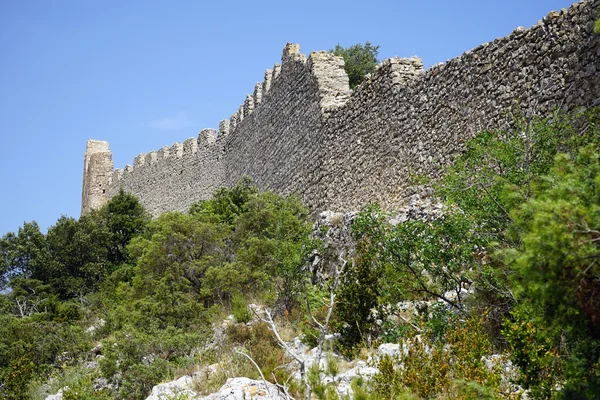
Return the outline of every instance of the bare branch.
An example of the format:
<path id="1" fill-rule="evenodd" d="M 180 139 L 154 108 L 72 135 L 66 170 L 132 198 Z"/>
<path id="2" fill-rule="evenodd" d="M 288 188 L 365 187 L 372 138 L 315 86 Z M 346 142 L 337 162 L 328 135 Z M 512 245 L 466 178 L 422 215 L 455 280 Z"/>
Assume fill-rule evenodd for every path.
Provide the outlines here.
<path id="1" fill-rule="evenodd" d="M 261 321 L 267 324 L 271 330 L 274 334 L 279 344 L 292 358 L 298 362 L 300 371 L 301 378 L 305 385 L 306 396 L 306 400 L 310 400 L 311 394 L 311 389 L 310 384 L 306 375 L 306 362 L 296 354 L 292 351 L 285 341 L 280 336 L 274 321 L 271 314 L 270 310 L 266 309 L 264 311 L 266 318 L 260 316 L 254 308 L 252 311 L 257 318 Z"/>
<path id="2" fill-rule="evenodd" d="M 272 372 L 271 374 L 275 382 L 276 386 L 282 389 L 287 399 L 295 400 L 295 398 L 290 395 L 287 387 L 287 383 L 288 383 L 292 376 L 293 375 L 290 375 L 284 384 L 280 384 L 277 379 L 274 373 Z"/>
<path id="3" fill-rule="evenodd" d="M 272 397 L 269 390 L 268 383 L 265 378 L 260 368 L 254 360 L 247 354 L 243 352 L 236 350 L 235 349 L 235 353 L 241 355 L 245 357 L 252 362 L 253 365 L 255 366 L 259 373 L 262 379 L 265 386 L 265 388 L 270 399 L 271 398 L 272 400 Z"/>

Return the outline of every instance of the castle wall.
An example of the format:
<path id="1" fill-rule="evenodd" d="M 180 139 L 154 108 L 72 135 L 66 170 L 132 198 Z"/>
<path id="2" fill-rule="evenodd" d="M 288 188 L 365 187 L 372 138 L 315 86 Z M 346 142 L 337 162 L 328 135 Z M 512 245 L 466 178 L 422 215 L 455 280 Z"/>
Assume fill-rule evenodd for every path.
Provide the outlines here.
<path id="1" fill-rule="evenodd" d="M 132 166 L 127 165 L 124 170 L 118 169 L 113 172 L 109 192 L 109 197 L 116 195 L 121 189 L 136 195 L 149 212 L 155 217 L 168 210 L 186 211 L 193 202 L 204 199 L 208 199 L 215 190 L 220 187 L 223 181 L 222 146 L 216 138 L 216 132 L 212 129 L 206 129 L 200 132 L 198 138 L 189 138 L 183 143 L 177 143 L 146 154 L 141 154 L 136 157 Z"/>
<path id="2" fill-rule="evenodd" d="M 410 70 L 406 65 L 410 60 L 391 59 L 382 64 L 373 78 L 356 89 L 348 103 L 333 113 L 324 126 L 326 160 L 323 175 L 327 182 L 327 194 L 318 208 L 340 210 L 356 209 L 370 201 L 376 201 L 389 209 L 404 203 L 410 192 L 411 174 L 427 175 L 433 178 L 439 177 L 441 166 L 449 164 L 460 151 L 465 140 L 486 129 L 507 127 L 514 120 L 510 112 L 517 101 L 523 115 L 547 115 L 558 108 L 568 110 L 578 106 L 589 106 L 600 103 L 600 36 L 593 34 L 593 25 L 597 13 L 590 2 L 574 4 L 569 10 L 551 13 L 531 29 L 518 28 L 510 35 L 482 45 L 442 65 L 434 66 L 425 72 L 420 71 L 416 60 L 411 60 L 415 70 L 411 79 L 405 71 L 403 80 L 397 70 Z"/>
<path id="3" fill-rule="evenodd" d="M 269 85 L 268 90 L 262 92 L 260 103 L 254 105 L 254 110 L 237 123 L 234 131 L 227 137 L 225 147 L 225 185 L 231 186 L 245 176 L 251 176 L 261 189 L 269 189 L 284 194 L 299 193 L 308 205 L 316 204 L 320 191 L 315 189 L 319 186 L 319 170 L 322 166 L 323 121 L 331 110 L 336 109 L 348 99 L 350 93 L 347 76 L 343 69 L 343 60 L 326 53 L 312 53 L 308 60 L 300 53 L 298 46 L 289 44 L 284 50 L 281 68 L 275 67 L 275 72 L 270 80 L 266 79 L 262 86 Z"/>
<path id="4" fill-rule="evenodd" d="M 261 189 L 270 189 L 283 194 L 298 193 L 312 209 L 352 210 L 370 201 L 377 201 L 387 208 L 399 207 L 414 190 L 410 186 L 411 174 L 424 174 L 435 178 L 462 148 L 464 141 L 483 129 L 508 127 L 512 120 L 510 112 L 517 100 L 523 114 L 547 115 L 557 108 L 567 109 L 600 104 L 600 37 L 592 32 L 599 0 L 573 4 L 568 10 L 551 13 L 531 29 L 517 28 L 511 35 L 480 46 L 454 59 L 425 71 L 418 58 L 385 60 L 374 74 L 353 91 L 349 90 L 342 60 L 324 52 L 312 53 L 307 60 L 296 45 L 286 45 L 281 64 L 266 72 L 265 78 L 230 119 L 221 122 L 218 132 L 204 130 L 199 137 L 137 158 L 133 166 L 114 172 L 110 178 L 106 200 L 122 188 L 135 194 L 154 215 L 167 210 L 185 210 L 194 201 L 208 198 L 221 185 L 231 186 L 245 175 L 250 176 Z M 84 199 L 92 192 L 84 177 Z M 87 181 L 91 181 L 95 171 L 89 171 L 86 160 Z M 103 172 L 98 170 L 98 179 L 102 180 Z"/>

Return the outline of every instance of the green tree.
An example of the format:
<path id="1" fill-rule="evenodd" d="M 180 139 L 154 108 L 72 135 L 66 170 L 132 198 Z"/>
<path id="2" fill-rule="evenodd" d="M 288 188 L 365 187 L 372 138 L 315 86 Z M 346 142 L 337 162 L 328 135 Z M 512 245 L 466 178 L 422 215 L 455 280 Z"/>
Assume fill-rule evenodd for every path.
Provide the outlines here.
<path id="1" fill-rule="evenodd" d="M 297 197 L 284 197 L 268 192 L 260 193 L 247 177 L 230 189 L 220 188 L 212 199 L 193 204 L 190 210 L 191 214 L 204 221 L 218 223 L 228 231 L 223 250 L 226 262 L 221 265 L 214 264 L 208 267 L 204 279 L 203 292 L 215 301 L 228 301 L 235 292 L 251 293 L 269 301 L 276 299 L 280 304 L 290 308 L 302 291 L 303 280 L 302 269 L 308 253 L 315 245 L 309 237 L 311 226 L 308 219 L 308 212 Z"/>
<path id="2" fill-rule="evenodd" d="M 253 185 L 250 178 L 244 177 L 241 181 L 236 184 L 232 189 L 223 187 L 218 189 L 210 200 L 200 201 L 191 205 L 189 212 L 191 214 L 202 215 L 205 217 L 216 218 L 217 222 L 224 222 L 231 226 L 236 222 L 238 216 L 245 211 L 245 206 L 250 197 L 258 193 L 257 187 Z"/>
<path id="3" fill-rule="evenodd" d="M 109 252 L 109 261 L 114 265 L 118 265 L 128 260 L 128 256 L 125 248 L 132 238 L 143 233 L 150 220 L 150 216 L 135 196 L 122 190 L 115 196 L 101 209 L 97 218 L 104 221 L 111 235 L 111 240 Z"/>
<path id="4" fill-rule="evenodd" d="M 129 306 L 149 319 L 154 320 L 162 327 L 170 325 L 180 327 L 195 323 L 194 314 L 200 315 L 202 310 L 202 282 L 209 266 L 218 267 L 224 264 L 224 239 L 227 231 L 223 226 L 197 217 L 176 212 L 170 212 L 162 215 L 149 225 L 150 237 L 136 237 L 129 246 L 129 250 L 136 261 L 133 279 L 131 285 L 132 289 Z"/>
<path id="5" fill-rule="evenodd" d="M 47 263 L 50 257 L 46 247 L 46 238 L 40 231 L 38 224 L 35 221 L 30 223 L 25 223 L 19 229 L 17 234 L 10 232 L 4 235 L 0 240 L 0 277 L 1 289 L 5 289 L 6 287 L 14 277 L 22 277 L 26 278 L 39 279 L 44 277 L 46 273 Z"/>
<path id="6" fill-rule="evenodd" d="M 365 75 L 373 73 L 376 67 L 379 62 L 377 57 L 378 55 L 379 45 L 373 45 L 367 41 L 364 45 L 360 43 L 351 46 L 347 48 L 342 47 L 339 43 L 335 48 L 330 50 L 330 52 L 344 59 L 344 67 L 349 79 L 350 87 L 353 88 L 360 84 Z"/>
<path id="7" fill-rule="evenodd" d="M 554 345 L 566 360 L 565 369 L 566 384 L 563 392 L 567 397 L 577 395 L 581 398 L 594 398 L 600 391 L 600 283 L 600 146 L 590 145 L 581 149 L 575 157 L 559 154 L 552 169 L 533 189 L 533 196 L 521 206 L 510 211 L 515 229 L 521 240 L 521 245 L 503 252 L 507 262 L 517 274 L 514 280 L 514 291 L 523 306 L 531 308 L 534 319 L 553 341 Z"/>
<path id="8" fill-rule="evenodd" d="M 110 240 L 110 234 L 106 227 L 87 217 L 83 218 L 79 221 L 66 217 L 61 217 L 54 226 L 50 227 L 46 236 L 46 245 L 50 258 L 47 264 L 47 276 L 37 278 L 51 285 L 58 294 L 64 299 L 81 296 L 97 289 L 100 282 L 111 272 L 108 257 L 108 248 Z"/>
<path id="9" fill-rule="evenodd" d="M 134 196 L 121 192 L 101 209 L 86 215 L 77 220 L 63 215 L 48 231 L 46 235 L 41 232 L 36 222 L 26 223 L 16 233 L 8 233 L 0 239 L 0 287 L 12 286 L 17 283 L 22 287 L 27 280 L 34 280 L 48 285 L 63 299 L 73 298 L 97 290 L 101 282 L 120 264 L 127 260 L 126 246 L 133 237 L 143 232 L 149 219 L 143 208 Z"/>

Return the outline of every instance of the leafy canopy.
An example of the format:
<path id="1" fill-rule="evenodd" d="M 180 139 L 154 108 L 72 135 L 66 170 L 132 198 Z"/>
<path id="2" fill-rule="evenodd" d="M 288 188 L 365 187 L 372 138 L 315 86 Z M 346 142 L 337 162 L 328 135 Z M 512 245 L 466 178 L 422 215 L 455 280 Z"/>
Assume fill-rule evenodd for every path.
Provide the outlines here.
<path id="1" fill-rule="evenodd" d="M 378 55 L 379 45 L 372 45 L 368 40 L 364 45 L 360 43 L 345 48 L 338 44 L 330 52 L 344 59 L 344 67 L 349 79 L 350 88 L 353 88 L 359 85 L 363 79 L 365 75 L 373 73 L 379 61 L 377 57 Z"/>

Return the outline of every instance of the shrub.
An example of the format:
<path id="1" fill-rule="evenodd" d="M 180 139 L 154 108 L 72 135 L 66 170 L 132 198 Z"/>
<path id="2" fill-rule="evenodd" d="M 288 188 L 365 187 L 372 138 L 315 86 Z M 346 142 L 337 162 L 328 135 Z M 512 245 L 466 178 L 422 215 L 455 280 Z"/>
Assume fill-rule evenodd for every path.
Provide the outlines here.
<path id="1" fill-rule="evenodd" d="M 337 56 L 338 56 L 343 58 L 345 63 L 344 67 L 349 79 L 350 88 L 353 88 L 360 84 L 363 79 L 366 75 L 374 72 L 379 61 L 377 60 L 379 45 L 373 46 L 368 40 L 364 45 L 359 43 L 346 48 L 343 47 L 338 43 L 334 49 L 329 51 Z"/>
<path id="2" fill-rule="evenodd" d="M 380 373 L 374 377 L 373 386 L 374 393 L 385 399 L 392 399 L 412 393 L 422 398 L 450 396 L 454 398 L 472 398 L 469 393 L 480 388 L 482 392 L 502 395 L 499 391 L 500 375 L 498 371 L 489 370 L 484 361 L 483 357 L 492 353 L 492 348 L 479 318 L 474 316 L 462 322 L 456 317 L 448 317 L 448 328 L 442 336 L 434 340 L 434 331 L 425 324 L 423 333 L 413 335 L 405 340 L 404 344 L 408 349 L 407 353 L 401 355 L 397 362 L 402 363 L 402 368 L 396 368 L 394 360 L 386 355 L 379 362 Z M 457 388 L 457 381 L 469 382 L 462 391 Z"/>
<path id="3" fill-rule="evenodd" d="M 246 304 L 244 298 L 239 294 L 235 294 L 232 299 L 232 313 L 236 322 L 239 323 L 246 323 L 252 320 L 252 312 Z"/>

